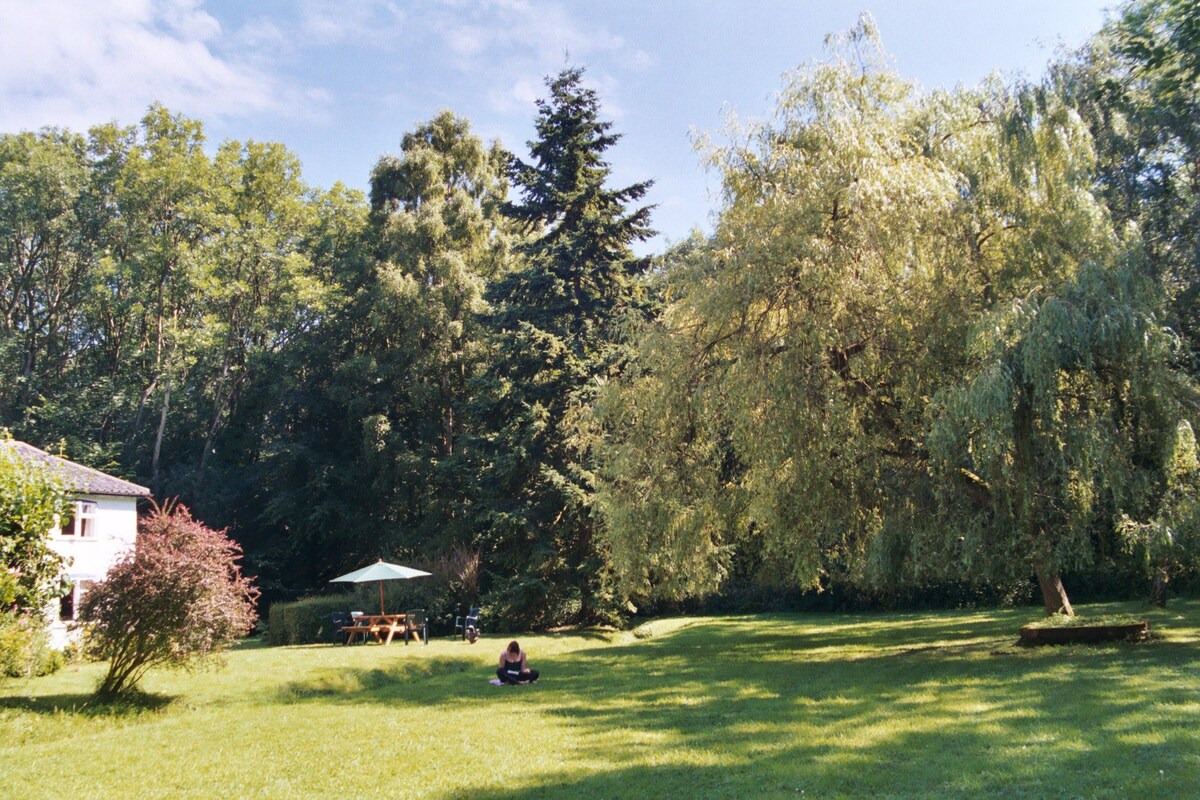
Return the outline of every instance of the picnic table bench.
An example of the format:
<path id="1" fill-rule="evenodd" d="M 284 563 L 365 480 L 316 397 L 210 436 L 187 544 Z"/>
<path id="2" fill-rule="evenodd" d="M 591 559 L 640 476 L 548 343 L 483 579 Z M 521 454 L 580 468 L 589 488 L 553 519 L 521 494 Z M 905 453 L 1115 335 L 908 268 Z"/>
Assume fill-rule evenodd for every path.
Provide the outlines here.
<path id="1" fill-rule="evenodd" d="M 410 631 L 420 639 L 421 635 L 417 627 L 410 628 L 408 624 L 408 614 L 381 614 L 379 615 L 362 615 L 355 618 L 351 624 L 340 628 L 346 637 L 346 644 L 352 643 L 355 638 L 361 636 L 365 643 L 370 635 L 377 643 L 390 644 L 396 634 L 404 635 Z"/>

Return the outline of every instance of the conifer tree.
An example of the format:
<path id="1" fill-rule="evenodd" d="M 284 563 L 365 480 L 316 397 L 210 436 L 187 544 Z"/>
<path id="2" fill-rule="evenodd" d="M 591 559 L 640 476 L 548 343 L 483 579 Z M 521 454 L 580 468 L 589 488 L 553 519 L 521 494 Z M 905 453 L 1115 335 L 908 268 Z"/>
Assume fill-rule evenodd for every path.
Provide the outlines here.
<path id="1" fill-rule="evenodd" d="M 616 325 L 623 316 L 644 309 L 637 279 L 649 262 L 635 257 L 629 245 L 649 237 L 650 206 L 630 207 L 643 198 L 651 183 L 643 181 L 618 190 L 605 187 L 612 170 L 603 155 L 620 139 L 600 117 L 598 94 L 583 85 L 583 69 L 569 68 L 547 83 L 550 98 L 538 101 L 537 139 L 528 143 L 532 160 L 512 159 L 508 174 L 521 196 L 506 206 L 507 215 L 524 225 L 530 237 L 523 249 L 524 265 L 491 286 L 492 366 L 487 375 L 483 401 L 494 428 L 488 436 L 479 507 L 485 562 L 490 573 L 493 608 L 511 621 L 537 626 L 567 621 L 594 622 L 606 616 L 606 559 L 599 548 L 592 509 L 594 482 L 590 439 L 583 418 L 598 386 L 620 366 L 623 349 Z"/>

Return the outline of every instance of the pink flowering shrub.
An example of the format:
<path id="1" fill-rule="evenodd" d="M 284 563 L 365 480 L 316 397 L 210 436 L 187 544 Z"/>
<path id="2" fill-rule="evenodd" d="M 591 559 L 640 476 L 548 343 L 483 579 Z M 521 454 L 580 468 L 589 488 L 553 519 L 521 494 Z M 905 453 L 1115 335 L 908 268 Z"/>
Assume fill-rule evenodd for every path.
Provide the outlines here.
<path id="1" fill-rule="evenodd" d="M 85 648 L 90 655 L 109 662 L 109 671 L 96 691 L 99 696 L 114 696 L 133 691 L 150 667 L 193 668 L 218 660 L 222 651 L 247 632 L 255 622 L 258 591 L 240 569 L 241 548 L 222 531 L 216 531 L 193 519 L 185 506 L 159 508 L 140 519 L 137 546 L 110 570 L 106 580 L 95 585 L 83 600 L 80 616 L 85 624 Z"/>

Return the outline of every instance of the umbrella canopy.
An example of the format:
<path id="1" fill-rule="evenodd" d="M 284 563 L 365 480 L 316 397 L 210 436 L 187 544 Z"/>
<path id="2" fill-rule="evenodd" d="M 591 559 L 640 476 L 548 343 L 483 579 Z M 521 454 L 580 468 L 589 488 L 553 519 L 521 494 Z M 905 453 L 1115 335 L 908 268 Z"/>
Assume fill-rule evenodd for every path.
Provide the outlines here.
<path id="1" fill-rule="evenodd" d="M 384 614 L 384 600 L 383 581 L 387 580 L 406 579 L 425 576 L 429 576 L 431 573 L 420 570 L 386 562 L 381 559 L 376 563 L 335 578 L 329 582 L 349 582 L 358 583 L 374 581 L 379 581 L 380 605 L 380 615 Z"/>

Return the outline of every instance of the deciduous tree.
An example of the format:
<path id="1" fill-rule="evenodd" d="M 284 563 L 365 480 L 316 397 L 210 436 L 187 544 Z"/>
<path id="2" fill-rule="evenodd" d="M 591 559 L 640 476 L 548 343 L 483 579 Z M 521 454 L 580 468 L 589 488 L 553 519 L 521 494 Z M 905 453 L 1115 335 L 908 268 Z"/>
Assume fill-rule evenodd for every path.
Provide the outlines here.
<path id="1" fill-rule="evenodd" d="M 300 584 L 314 584 L 370 558 L 418 553 L 430 560 L 471 538 L 464 509 L 473 484 L 467 447 L 472 431 L 469 409 L 485 353 L 479 323 L 486 283 L 509 268 L 509 235 L 499 209 L 507 188 L 503 172 L 507 156 L 498 146 L 485 146 L 463 119 L 447 111 L 403 136 L 399 153 L 381 158 L 373 171 L 369 212 L 357 234 L 361 251 L 343 260 L 358 267 L 340 278 L 347 302 L 315 334 L 293 342 L 290 372 L 304 376 L 283 393 L 271 423 L 292 433 L 270 444 L 268 481 L 275 489 L 265 505 L 264 521 L 289 531 L 278 539 Z"/>
<path id="2" fill-rule="evenodd" d="M 1178 429 L 1187 419 L 1183 402 L 1191 392 L 1185 373 L 1173 368 L 1174 336 L 1160 324 L 1161 296 L 1134 254 L 1121 263 L 1090 263 L 1058 286 L 1012 302 L 981 322 L 975 345 L 983 351 L 962 385 L 944 390 L 931 406 L 930 450 L 946 525 L 954 528 L 934 537 L 917 537 L 913 549 L 957 565 L 967 573 L 1011 577 L 1036 573 L 1047 613 L 1073 613 L 1060 573 L 1092 566 L 1097 555 L 1095 537 L 1120 525 L 1126 515 L 1134 519 L 1180 516 L 1176 509 L 1160 511 Z M 1155 569 L 1164 565 L 1168 553 L 1156 538 L 1143 543 Z M 1126 524 L 1120 527 L 1128 535 L 1143 533 Z M 1187 475 L 1173 478 L 1177 492 Z"/>
<path id="3" fill-rule="evenodd" d="M 602 406 L 610 434 L 603 499 L 611 524 L 613 557 L 631 594 L 674 597 L 714 590 L 738 559 L 764 580 L 817 588 L 832 580 L 886 584 L 961 577 L 1015 581 L 1037 572 L 1050 610 L 1069 607 L 1059 573 L 1094 560 L 1093 533 L 1111 531 L 1122 509 L 1141 519 L 1154 507 L 1164 444 L 1177 426 L 1186 392 L 1162 323 L 1162 294 L 1146 282 L 1136 234 L 1123 242 L 1093 191 L 1094 151 L 1087 127 L 1053 87 L 986 82 L 977 89 L 922 95 L 889 70 L 869 17 L 847 37 L 835 41 L 832 62 L 798 72 L 781 96 L 775 120 L 736 133 L 733 144 L 711 150 L 724 179 L 726 201 L 711 241 L 689 243 L 669 255 L 663 277 L 667 311 L 645 330 L 634 367 Z"/>
<path id="4" fill-rule="evenodd" d="M 11 437 L 6 429 L 0 429 L 0 612 L 29 613 L 40 619 L 49 603 L 62 593 L 63 559 L 50 548 L 50 534 L 66 511 L 67 503 L 61 482 L 50 472 L 18 457 L 10 444 Z"/>
<path id="5" fill-rule="evenodd" d="M 11 422 L 22 419 L 42 397 L 63 391 L 65 377 L 84 342 L 79 335 L 86 302 L 94 286 L 97 242 L 91 235 L 94 206 L 89 197 L 89 169 L 85 137 L 65 131 L 44 130 L 40 133 L 0 134 L 0 416 Z"/>
<path id="6" fill-rule="evenodd" d="M 672 597 L 714 591 L 738 558 L 764 581 L 808 588 L 861 575 L 868 546 L 885 526 L 903 528 L 922 515 L 918 498 L 928 493 L 922 425 L 925 399 L 962 368 L 964 324 L 983 302 L 987 286 L 1012 280 L 996 248 L 1009 239 L 999 212 L 975 211 L 979 196 L 1002 192 L 994 177 L 1003 172 L 991 117 L 1004 97 L 999 88 L 925 98 L 888 68 L 872 22 L 867 17 L 849 36 L 834 40 L 831 62 L 791 75 L 772 121 L 730 131 L 731 144 L 706 147 L 724 182 L 725 201 L 712 239 L 684 244 L 665 259 L 662 293 L 671 299 L 664 314 L 645 331 L 631 371 L 602 405 L 611 440 L 606 450 L 604 505 L 612 525 L 611 546 L 627 592 Z"/>
<path id="7" fill-rule="evenodd" d="M 1078 54 L 1053 66 L 1052 76 L 1058 88 L 1085 117 L 1095 139 L 1099 158 L 1099 189 L 1117 221 L 1139 224 L 1149 262 L 1167 293 L 1171 315 L 1168 321 L 1188 347 L 1181 353 L 1193 375 L 1200 374 L 1200 123 L 1200 93 L 1200 6 L 1188 0 L 1130 0 L 1119 5 L 1111 20 Z"/>

